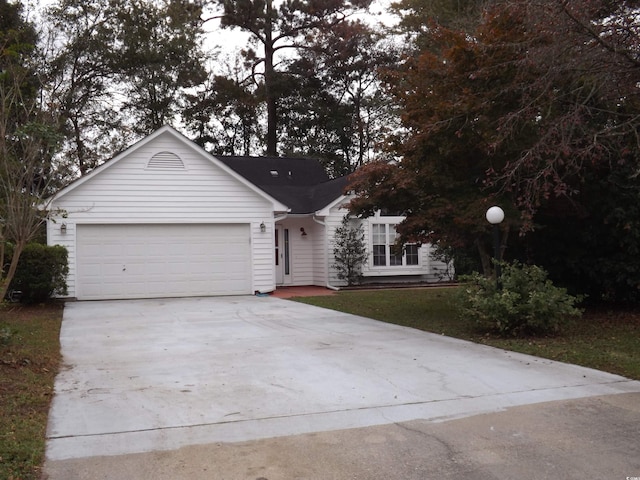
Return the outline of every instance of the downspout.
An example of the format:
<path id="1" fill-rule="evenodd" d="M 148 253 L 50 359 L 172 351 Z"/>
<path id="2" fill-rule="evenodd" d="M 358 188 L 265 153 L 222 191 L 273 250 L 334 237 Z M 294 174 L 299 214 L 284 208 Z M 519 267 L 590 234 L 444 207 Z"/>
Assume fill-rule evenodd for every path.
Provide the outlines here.
<path id="1" fill-rule="evenodd" d="M 317 223 L 324 227 L 324 250 L 326 257 L 326 273 L 327 275 L 326 288 L 336 291 L 340 291 L 340 288 L 332 285 L 329 282 L 329 261 L 328 246 L 328 242 L 327 227 L 325 222 L 318 219 L 313 214 L 312 220 Z"/>

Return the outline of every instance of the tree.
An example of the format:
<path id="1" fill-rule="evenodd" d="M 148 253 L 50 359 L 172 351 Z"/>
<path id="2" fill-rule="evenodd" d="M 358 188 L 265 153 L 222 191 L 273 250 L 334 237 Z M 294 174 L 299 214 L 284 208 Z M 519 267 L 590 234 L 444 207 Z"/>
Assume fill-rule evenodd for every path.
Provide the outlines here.
<path id="1" fill-rule="evenodd" d="M 76 161 L 79 173 L 84 174 L 140 136 L 151 132 L 164 124 L 175 122 L 185 106 L 185 91 L 200 85 L 205 80 L 205 73 L 201 63 L 204 57 L 200 51 L 201 9 L 197 4 L 184 0 L 162 0 L 157 2 L 114 0 L 61 0 L 47 9 L 46 16 L 50 26 L 50 65 L 48 78 L 50 102 L 60 109 L 64 127 L 63 132 L 67 140 L 66 150 Z"/>
<path id="2" fill-rule="evenodd" d="M 381 66 L 392 64 L 397 59 L 396 46 L 382 33 L 375 34 L 373 28 L 361 22 L 346 19 L 329 30 L 309 33 L 299 44 L 297 50 L 282 58 L 278 66 L 278 153 L 291 156 L 312 156 L 318 158 L 332 177 L 346 175 L 371 158 L 385 129 L 392 129 L 397 122 L 389 97 L 382 89 L 378 72 Z M 224 66 L 224 72 L 211 78 L 206 89 L 193 95 L 186 119 L 198 142 L 202 141 L 217 153 L 236 154 L 250 154 L 256 152 L 264 110 L 260 108 L 263 86 L 254 82 L 251 73 L 237 61 Z"/>
<path id="3" fill-rule="evenodd" d="M 186 90 L 199 86 L 204 82 L 206 75 L 202 62 L 204 56 L 201 51 L 201 8 L 195 3 L 184 0 L 166 0 L 156 3 L 143 0 L 126 0 L 119 8 L 116 16 L 117 40 L 121 46 L 121 55 L 114 66 L 126 96 L 121 108 L 133 121 L 131 126 L 134 132 L 140 135 L 146 135 L 166 124 L 175 122 L 184 105 Z"/>
<path id="4" fill-rule="evenodd" d="M 408 58 L 399 68 L 388 72 L 388 85 L 402 107 L 404 131 L 390 142 L 401 160 L 397 165 L 373 164 L 358 175 L 354 188 L 359 195 L 352 205 L 354 212 L 368 213 L 381 205 L 406 211 L 408 219 L 398 228 L 405 237 L 426 238 L 446 246 L 472 246 L 487 237 L 483 213 L 490 204 L 497 203 L 507 209 L 507 217 L 524 237 L 510 239 L 514 256 L 542 258 L 541 252 L 532 252 L 533 243 L 527 243 L 532 230 L 542 231 L 550 215 L 560 220 L 602 214 L 592 202 L 584 203 L 580 192 L 613 192 L 618 184 L 630 192 L 637 188 L 640 151 L 637 135 L 639 125 L 637 35 L 638 18 L 630 4 L 593 0 L 578 4 L 557 0 L 534 2 L 514 0 L 495 3 L 486 10 L 473 31 L 451 29 L 432 23 L 426 31 L 429 36 L 428 48 Z M 628 210 L 627 222 L 617 219 L 620 224 L 637 225 L 634 210 Z M 594 189 L 594 179 L 606 171 L 605 183 Z"/>
<path id="5" fill-rule="evenodd" d="M 414 49 L 421 51 L 429 49 L 431 44 L 431 26 L 436 25 L 462 31 L 474 31 L 480 21 L 482 11 L 487 5 L 491 4 L 492 0 L 399 0 L 391 3 L 390 11 L 401 18 L 397 30 L 405 35 L 410 41 L 406 44 L 409 50 Z"/>
<path id="6" fill-rule="evenodd" d="M 382 34 L 375 34 L 372 28 L 358 21 L 344 21 L 329 32 L 320 34 L 310 39 L 308 48 L 287 66 L 286 70 L 291 86 L 281 100 L 282 151 L 294 155 L 320 156 L 330 175 L 336 177 L 349 174 L 370 160 L 378 146 L 378 140 L 398 122 L 388 95 L 383 91 L 378 72 L 397 61 L 396 46 Z"/>
<path id="7" fill-rule="evenodd" d="M 557 0 L 549 0 L 540 4 L 519 1 L 511 3 L 493 12 L 486 22 L 485 32 L 505 31 L 485 46 L 486 50 L 501 47 L 504 52 L 502 66 L 515 72 L 510 81 L 503 86 L 500 93 L 515 100 L 513 107 L 498 119 L 491 147 L 504 152 L 510 145 L 513 153 L 502 168 L 490 171 L 490 180 L 504 190 L 512 191 L 525 214 L 525 220 L 550 198 L 575 194 L 583 183 L 583 171 L 613 164 L 638 164 L 639 143 L 636 135 L 640 122 L 640 99 L 637 87 L 640 76 L 640 63 L 637 59 L 637 36 L 628 34 L 639 26 L 636 15 L 627 10 L 627 6 L 600 0 L 590 0 L 579 5 Z M 515 30 L 510 24 L 520 23 Z"/>
<path id="8" fill-rule="evenodd" d="M 184 120 L 188 128 L 195 136 L 194 141 L 201 146 L 216 154 L 225 155 L 250 155 L 258 150 L 257 146 L 259 135 L 259 103 L 256 98 L 255 92 L 251 87 L 251 83 L 246 80 L 242 67 L 238 61 L 228 66 L 228 71 L 218 75 L 212 75 L 205 83 L 204 88 L 196 92 L 187 94 L 187 106 L 184 111 Z"/>
<path id="9" fill-rule="evenodd" d="M 305 47 L 304 38 L 316 32 L 326 32 L 342 22 L 351 14 L 368 7 L 372 0 L 326 0 L 283 2 L 275 8 L 272 0 L 214 0 L 224 10 L 221 23 L 223 28 L 239 28 L 252 34 L 252 45 L 242 52 L 251 69 L 253 82 L 259 86 L 266 105 L 267 117 L 266 155 L 277 155 L 278 117 L 278 101 L 282 93 L 280 88 L 281 76 L 277 68 L 276 54 L 286 49 L 295 50 Z M 261 54 L 255 49 L 259 46 L 262 50 Z"/>
<path id="10" fill-rule="evenodd" d="M 348 215 L 345 215 L 342 220 L 340 226 L 336 228 L 334 237 L 335 241 L 333 252 L 335 260 L 334 268 L 336 268 L 338 278 L 342 280 L 346 280 L 349 286 L 359 283 L 362 276 L 362 267 L 367 258 L 366 245 L 364 239 L 364 232 L 362 224 L 354 226 Z"/>
<path id="11" fill-rule="evenodd" d="M 4 299 L 9 285 L 15 273 L 21 253 L 26 245 L 38 232 L 46 217 L 46 213 L 42 208 L 45 203 L 44 199 L 53 193 L 59 174 L 52 159 L 58 144 L 55 120 L 50 113 L 42 109 L 39 100 L 40 84 L 36 72 L 35 29 L 22 19 L 20 7 L 0 0 L 0 10 L 4 24 L 0 34 L 0 130 L 0 264 L 1 268 L 0 283 L 0 299 Z M 4 255 L 5 242 L 13 242 L 12 257 L 6 270 Z"/>
<path id="12" fill-rule="evenodd" d="M 47 78 L 49 99 L 60 111 L 61 131 L 65 139 L 65 153 L 74 159 L 79 174 L 83 175 L 98 165 L 103 158 L 124 147 L 131 138 L 126 135 L 123 126 L 123 119 L 118 113 L 118 106 L 114 99 L 112 86 L 115 80 L 119 49 L 117 45 L 114 8 L 107 8 L 106 2 L 96 1 L 61 0 L 50 6 L 44 15 L 50 28 L 48 41 L 49 55 Z"/>
<path id="13" fill-rule="evenodd" d="M 497 197 L 498 188 L 489 189 L 485 183 L 487 169 L 501 161 L 501 157 L 492 155 L 487 141 L 494 127 L 493 118 L 511 105 L 505 97 L 498 102 L 488 97 L 491 92 L 482 91 L 483 85 L 500 85 L 493 82 L 475 84 L 471 78 L 477 74 L 480 65 L 475 43 L 465 33 L 442 28 L 433 28 L 430 48 L 417 57 L 408 56 L 399 68 L 387 70 L 386 78 L 389 88 L 399 105 L 404 129 L 388 140 L 388 145 L 401 161 L 393 163 L 373 162 L 354 174 L 351 187 L 357 196 L 351 203 L 351 213 L 369 215 L 380 209 L 388 208 L 403 212 L 407 219 L 396 227 L 403 243 L 431 243 L 454 250 L 476 248 L 486 272 L 490 270 L 489 226 L 484 219 L 485 210 L 494 203 L 500 204 L 508 213 L 504 234 L 515 224 L 518 216 L 509 196 Z"/>
<path id="14" fill-rule="evenodd" d="M 637 303 L 640 299 L 640 181 L 630 165 L 612 167 L 604 167 L 585 172 L 585 179 L 579 192 L 569 198 L 557 199 L 542 207 L 534 217 L 538 228 L 526 236 L 527 253 L 526 260 L 545 266 L 554 281 L 569 288 L 572 292 L 586 294 L 589 302 L 628 302 Z"/>
<path id="15" fill-rule="evenodd" d="M 19 94 L 31 99 L 36 92 L 37 84 L 35 78 L 29 75 L 28 66 L 23 65 L 32 55 L 37 40 L 37 34 L 34 26 L 23 19 L 22 5 L 18 3 L 11 3 L 6 0 L 0 0 L 0 57 L 0 71 L 3 88 L 19 87 Z M 21 80 L 25 80 L 24 83 L 15 84 L 15 78 L 16 74 L 22 74 Z M 19 112 L 13 112 L 16 116 Z"/>

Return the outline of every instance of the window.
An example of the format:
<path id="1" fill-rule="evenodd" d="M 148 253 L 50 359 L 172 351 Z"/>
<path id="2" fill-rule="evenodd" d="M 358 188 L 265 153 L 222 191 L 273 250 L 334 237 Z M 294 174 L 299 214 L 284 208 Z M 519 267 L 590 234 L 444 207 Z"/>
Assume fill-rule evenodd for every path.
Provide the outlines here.
<path id="1" fill-rule="evenodd" d="M 386 225 L 382 224 L 374 224 L 372 231 L 373 255 L 373 262 L 374 266 L 386 266 L 386 252 L 387 248 L 386 231 Z"/>
<path id="2" fill-rule="evenodd" d="M 403 212 L 397 210 L 393 210 L 384 208 L 379 211 L 379 216 L 388 217 L 394 217 L 403 216 Z"/>
<path id="3" fill-rule="evenodd" d="M 405 253 L 406 265 L 418 265 L 418 245 L 414 244 L 407 244 L 405 247 Z"/>
<path id="4" fill-rule="evenodd" d="M 284 253 L 285 269 L 284 274 L 289 276 L 290 272 L 290 248 L 289 233 L 289 229 L 284 229 L 284 247 L 285 251 Z"/>
<path id="5" fill-rule="evenodd" d="M 402 251 L 396 246 L 396 242 L 398 234 L 396 232 L 395 225 L 387 225 L 388 235 L 388 241 L 390 252 L 390 261 L 389 265 L 394 266 L 403 266 Z"/>
<path id="6" fill-rule="evenodd" d="M 379 267 L 388 266 L 392 267 L 413 266 L 419 265 L 418 245 L 414 244 L 407 244 L 400 252 L 395 244 L 398 234 L 396 233 L 395 224 L 376 223 L 372 225 L 372 236 L 371 236 L 373 256 L 373 267 Z"/>

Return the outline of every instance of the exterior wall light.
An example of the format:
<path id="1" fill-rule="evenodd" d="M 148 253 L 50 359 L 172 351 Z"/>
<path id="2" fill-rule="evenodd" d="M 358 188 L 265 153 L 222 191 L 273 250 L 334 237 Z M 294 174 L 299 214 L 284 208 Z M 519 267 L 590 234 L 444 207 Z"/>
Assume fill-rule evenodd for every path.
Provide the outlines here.
<path id="1" fill-rule="evenodd" d="M 60 226 L 60 233 L 62 234 L 66 234 L 67 232 L 67 227 L 66 223 L 62 223 Z"/>
<path id="2" fill-rule="evenodd" d="M 301 226 L 300 230 L 302 238 L 303 237 L 307 236 L 307 234 L 303 226 L 302 228 Z"/>
<path id="3" fill-rule="evenodd" d="M 266 231 L 266 226 L 264 222 L 261 222 L 260 227 L 260 229 L 261 233 L 265 233 Z"/>

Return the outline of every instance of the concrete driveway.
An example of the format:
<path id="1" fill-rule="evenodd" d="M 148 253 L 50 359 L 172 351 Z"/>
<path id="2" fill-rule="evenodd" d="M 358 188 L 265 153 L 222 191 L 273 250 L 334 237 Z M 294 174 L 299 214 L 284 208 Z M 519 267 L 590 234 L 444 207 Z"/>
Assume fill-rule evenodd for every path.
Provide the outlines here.
<path id="1" fill-rule="evenodd" d="M 164 479 L 391 479 L 455 478 L 475 472 L 472 478 L 511 478 L 524 472 L 527 478 L 548 478 L 549 468 L 564 452 L 550 447 L 554 444 L 603 466 L 602 447 L 584 432 L 592 432 L 600 443 L 607 437 L 616 445 L 605 448 L 620 474 L 640 476 L 640 448 L 636 437 L 640 427 L 640 384 L 612 374 L 527 356 L 271 297 L 225 297 L 68 303 L 65 309 L 61 338 L 64 367 L 57 378 L 48 427 L 45 477 L 51 480 L 145 478 Z M 575 475 L 595 472 L 583 460 Z M 528 466 L 527 457 L 541 476 L 517 470 Z M 559 429 L 576 421 L 574 433 Z M 516 463 L 509 450 L 518 447 L 520 452 Z M 550 431 L 541 441 L 545 423 Z M 463 456 L 471 450 L 477 457 Z"/>

